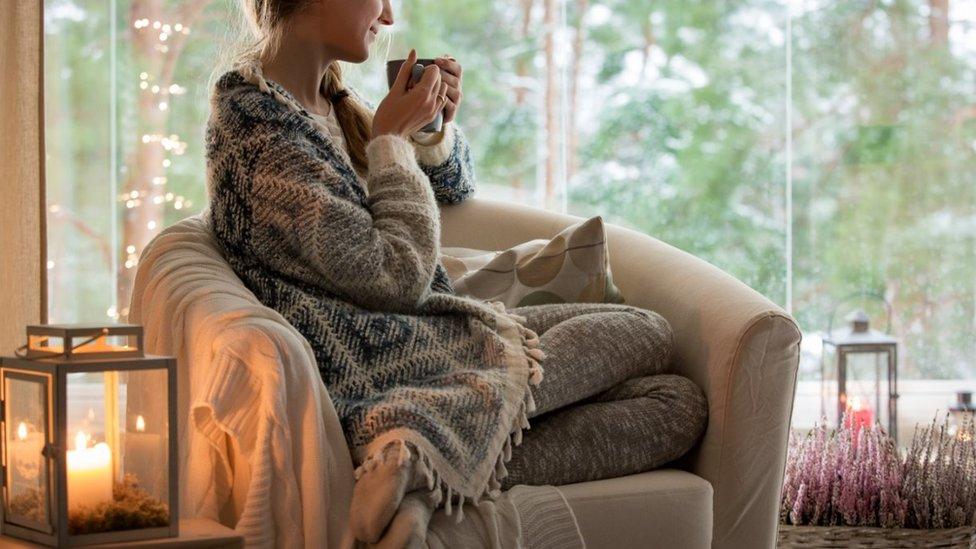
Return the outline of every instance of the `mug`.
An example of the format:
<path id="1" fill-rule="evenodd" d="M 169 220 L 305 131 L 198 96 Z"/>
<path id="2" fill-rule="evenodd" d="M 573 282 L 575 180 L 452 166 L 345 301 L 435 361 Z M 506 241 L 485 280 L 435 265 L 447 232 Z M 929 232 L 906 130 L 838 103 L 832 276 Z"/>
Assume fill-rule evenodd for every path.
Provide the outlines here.
<path id="1" fill-rule="evenodd" d="M 412 71 L 410 79 L 410 85 L 416 84 L 422 76 L 425 67 L 434 63 L 435 59 L 417 59 Z M 387 62 L 386 66 L 388 82 L 388 87 L 391 87 L 395 81 L 400 68 L 407 59 L 395 59 Z M 419 130 L 421 132 L 438 132 L 442 131 L 443 121 L 443 111 L 440 111 L 431 122 Z"/>

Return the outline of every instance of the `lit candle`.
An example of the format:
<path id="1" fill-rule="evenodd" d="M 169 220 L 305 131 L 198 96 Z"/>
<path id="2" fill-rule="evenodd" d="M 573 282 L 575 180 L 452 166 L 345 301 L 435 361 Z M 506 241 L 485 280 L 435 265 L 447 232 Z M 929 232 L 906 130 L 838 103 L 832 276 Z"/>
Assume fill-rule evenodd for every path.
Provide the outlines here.
<path id="1" fill-rule="evenodd" d="M 11 442 L 9 451 L 16 475 L 12 475 L 12 482 L 17 486 L 21 486 L 25 483 L 32 486 L 37 483 L 41 462 L 41 452 L 44 443 L 43 434 L 28 427 L 26 422 L 20 421 L 16 431 L 16 439 Z"/>
<path id="2" fill-rule="evenodd" d="M 869 406 L 863 405 L 858 397 L 853 397 L 847 409 L 847 427 L 851 428 L 855 434 L 860 428 L 865 427 L 870 428 L 873 423 L 873 411 Z"/>
<path id="3" fill-rule="evenodd" d="M 76 449 L 67 451 L 68 501 L 69 509 L 81 504 L 92 505 L 105 501 L 112 501 L 112 457 L 110 448 L 105 442 L 99 443 L 90 448 L 87 447 L 89 438 L 83 431 L 79 431 L 75 438 Z"/>
<path id="4" fill-rule="evenodd" d="M 146 489 L 151 493 L 155 493 L 161 488 L 160 483 L 164 480 L 161 456 L 163 451 L 162 442 L 162 436 L 156 433 L 146 433 L 146 421 L 142 415 L 138 415 L 135 424 L 135 431 L 126 433 L 125 438 L 125 472 L 134 474 L 140 487 Z"/>

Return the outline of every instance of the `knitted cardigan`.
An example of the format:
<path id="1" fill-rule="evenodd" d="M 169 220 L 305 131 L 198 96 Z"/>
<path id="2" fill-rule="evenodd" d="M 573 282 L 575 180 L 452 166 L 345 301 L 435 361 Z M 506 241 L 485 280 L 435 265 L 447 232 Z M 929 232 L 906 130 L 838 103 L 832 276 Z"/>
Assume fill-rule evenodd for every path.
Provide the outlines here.
<path id="1" fill-rule="evenodd" d="M 439 257 L 440 232 L 438 203 L 455 203 L 474 192 L 469 146 L 455 124 L 446 125 L 447 137 L 438 145 L 422 148 L 395 134 L 378 136 L 367 145 L 368 173 L 358 174 L 347 157 L 285 88 L 265 78 L 253 63 L 222 74 L 213 91 L 206 135 L 209 223 L 224 257 L 260 302 L 277 311 L 308 340 L 341 421 L 358 476 L 391 454 L 401 459 L 416 451 L 429 488 L 448 511 L 468 500 L 497 495 L 513 443 L 518 444 L 534 405 L 529 387 L 542 381 L 542 354 L 536 333 L 524 326 L 525 318 L 506 311 L 503 304 L 456 295 Z M 391 444 L 400 446 L 394 454 L 381 451 Z"/>

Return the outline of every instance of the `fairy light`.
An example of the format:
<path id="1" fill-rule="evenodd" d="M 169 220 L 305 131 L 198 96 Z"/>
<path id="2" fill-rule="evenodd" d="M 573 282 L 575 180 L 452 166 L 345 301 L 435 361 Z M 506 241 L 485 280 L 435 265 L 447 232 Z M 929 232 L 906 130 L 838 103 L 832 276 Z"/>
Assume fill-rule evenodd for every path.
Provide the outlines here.
<path id="1" fill-rule="evenodd" d="M 138 137 L 143 147 L 161 147 L 164 155 L 160 162 L 161 172 L 153 174 L 142 182 L 146 190 L 133 190 L 117 194 L 117 201 L 130 211 L 150 203 L 158 207 L 170 203 L 174 210 L 183 210 L 192 206 L 192 202 L 184 197 L 164 190 L 168 182 L 167 172 L 173 165 L 172 156 L 180 156 L 186 153 L 187 145 L 176 133 L 166 135 L 148 132 Z M 147 38 L 152 41 L 155 50 L 164 54 L 169 53 L 171 43 L 192 32 L 188 26 L 178 21 L 152 20 L 144 17 L 132 21 L 132 25 L 137 32 L 150 32 Z M 169 112 L 172 105 L 172 97 L 186 95 L 187 89 L 176 82 L 158 80 L 148 71 L 139 71 L 138 76 L 139 93 L 151 94 L 153 107 L 164 112 Z M 135 269 L 139 263 L 138 249 L 141 244 L 135 241 L 124 246 L 124 269 Z M 116 320 L 128 314 L 128 308 L 118 309 L 114 305 L 106 310 L 106 316 Z M 142 218 L 148 231 L 155 231 L 160 223 L 156 220 Z M 49 211 L 56 214 L 60 209 L 59 205 L 50 205 Z M 48 260 L 48 268 L 53 268 L 54 262 Z"/>

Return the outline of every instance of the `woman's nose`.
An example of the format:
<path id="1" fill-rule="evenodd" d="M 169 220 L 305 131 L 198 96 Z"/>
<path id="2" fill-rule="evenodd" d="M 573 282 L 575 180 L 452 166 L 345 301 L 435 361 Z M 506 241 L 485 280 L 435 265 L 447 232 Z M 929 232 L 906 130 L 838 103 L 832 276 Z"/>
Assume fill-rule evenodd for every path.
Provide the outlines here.
<path id="1" fill-rule="evenodd" d="M 393 25 L 394 21 L 393 12 L 390 0 L 383 0 L 383 9 L 380 16 L 380 22 L 386 25 Z"/>

